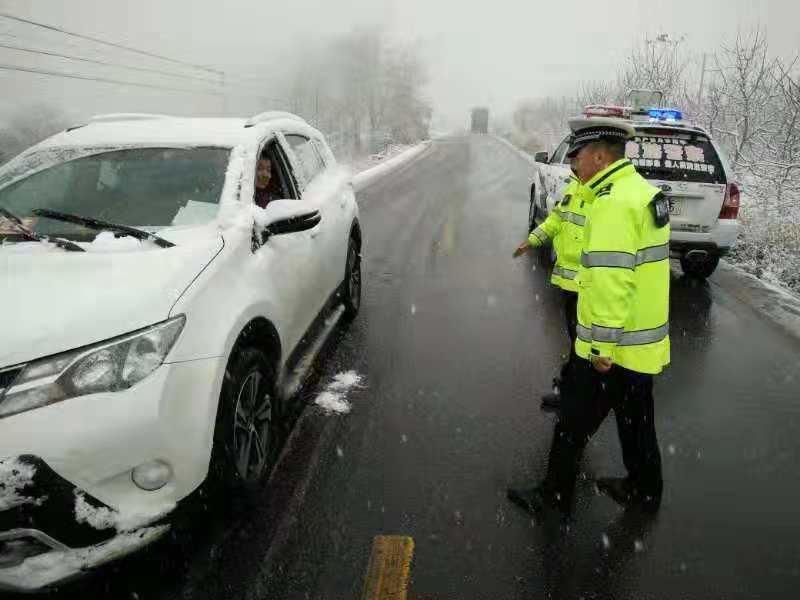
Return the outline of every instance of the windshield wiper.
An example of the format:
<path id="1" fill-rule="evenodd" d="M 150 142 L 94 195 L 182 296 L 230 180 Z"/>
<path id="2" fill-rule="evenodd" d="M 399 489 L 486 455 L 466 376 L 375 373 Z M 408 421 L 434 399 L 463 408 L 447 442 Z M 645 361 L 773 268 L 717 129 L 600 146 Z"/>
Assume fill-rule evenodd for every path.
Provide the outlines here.
<path id="1" fill-rule="evenodd" d="M 35 215 L 56 220 L 82 225 L 91 229 L 100 230 L 108 230 L 123 233 L 140 240 L 150 240 L 160 247 L 165 248 L 175 247 L 175 244 L 144 230 L 120 224 L 117 224 L 96 219 L 47 209 L 35 209 L 31 212 Z"/>
<path id="2" fill-rule="evenodd" d="M 42 236 L 29 229 L 15 214 L 0 206 L 0 214 L 10 221 L 24 237 L 30 240 L 45 243 L 50 242 L 63 249 L 69 251 L 85 252 L 85 249 L 71 241 L 56 237 Z"/>

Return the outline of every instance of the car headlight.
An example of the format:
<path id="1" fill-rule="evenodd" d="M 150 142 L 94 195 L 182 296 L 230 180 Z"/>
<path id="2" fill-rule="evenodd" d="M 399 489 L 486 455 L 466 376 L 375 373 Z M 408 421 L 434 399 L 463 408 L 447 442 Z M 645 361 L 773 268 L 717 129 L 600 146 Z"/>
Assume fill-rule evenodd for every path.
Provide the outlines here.
<path id="1" fill-rule="evenodd" d="M 0 418 L 41 407 L 74 397 L 96 393 L 121 391 L 129 388 L 148 376 L 161 365 L 180 334 L 185 323 L 185 316 L 182 315 L 143 330 L 91 346 L 29 363 L 17 377 L 0 402 Z"/>

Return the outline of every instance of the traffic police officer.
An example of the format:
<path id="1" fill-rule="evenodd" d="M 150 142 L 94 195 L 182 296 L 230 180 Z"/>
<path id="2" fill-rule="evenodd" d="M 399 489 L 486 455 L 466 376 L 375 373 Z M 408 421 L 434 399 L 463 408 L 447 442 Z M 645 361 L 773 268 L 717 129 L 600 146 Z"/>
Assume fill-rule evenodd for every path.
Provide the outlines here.
<path id="1" fill-rule="evenodd" d="M 560 386 L 566 372 L 575 357 L 574 346 L 576 339 L 578 294 L 576 278 L 580 263 L 584 226 L 594 196 L 586 192 L 577 177 L 570 176 L 561 201 L 557 203 L 545 221 L 531 232 L 530 237 L 516 249 L 514 256 L 518 257 L 531 249 L 551 244 L 556 254 L 556 262 L 551 274 L 551 283 L 561 289 L 566 327 L 570 340 L 570 359 L 562 366 L 560 376 L 554 379 L 553 392 L 544 396 L 542 400 L 542 408 L 546 410 L 558 409 Z"/>
<path id="2" fill-rule="evenodd" d="M 579 293 L 576 353 L 581 359 L 569 371 L 562 386 L 561 408 L 549 456 L 547 475 L 539 486 L 529 490 L 508 489 L 508 498 L 532 512 L 548 505 L 570 511 L 580 459 L 587 443 L 613 407 L 627 477 L 598 479 L 597 487 L 624 506 L 637 505 L 649 510 L 658 510 L 662 492 L 661 460 L 657 442 L 654 419 L 653 378 L 671 361 L 668 331 L 669 276 L 669 227 L 668 204 L 659 189 L 649 184 L 624 157 L 625 140 L 634 134 L 628 122 L 605 118 L 575 118 L 569 122 L 574 135 L 568 154 L 577 158 L 577 175 L 594 196 L 594 204 L 584 229 L 584 246 L 577 280 Z"/>

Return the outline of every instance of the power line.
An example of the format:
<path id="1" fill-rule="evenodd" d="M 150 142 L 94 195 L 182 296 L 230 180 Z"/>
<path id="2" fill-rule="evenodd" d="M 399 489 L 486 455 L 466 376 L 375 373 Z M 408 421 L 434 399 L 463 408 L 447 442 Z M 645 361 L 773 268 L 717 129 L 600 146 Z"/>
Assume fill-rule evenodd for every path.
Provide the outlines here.
<path id="1" fill-rule="evenodd" d="M 205 94 L 206 95 L 223 96 L 223 92 L 217 91 L 170 87 L 139 82 L 135 82 L 106 78 L 93 77 L 69 73 L 63 73 L 42 69 L 37 69 L 28 67 L 0 64 L 0 70 L 14 71 L 45 75 L 49 76 L 67 78 L 98 82 L 115 84 L 127 86 L 140 87 L 170 91 Z"/>
<path id="2" fill-rule="evenodd" d="M 0 48 L 29 53 L 51 56 L 75 61 L 84 62 L 124 69 L 153 73 L 178 78 L 203 82 L 215 85 L 219 85 L 220 82 L 196 76 L 180 74 L 153 68 L 132 66 L 78 56 L 74 56 L 51 51 L 23 47 L 0 43 Z M 0 36 L 5 36 L 5 34 L 0 34 Z"/>
<path id="3" fill-rule="evenodd" d="M 54 26 L 30 20 L 0 11 L 0 17 L 41 28 L 60 33 L 68 36 L 80 38 L 101 44 L 169 62 L 186 66 L 205 71 L 222 76 L 222 72 L 208 67 L 187 62 L 175 59 L 162 55 L 142 50 L 136 48 L 90 36 L 73 32 Z"/>
<path id="4" fill-rule="evenodd" d="M 239 89 L 251 93 L 260 93 L 255 89 L 250 89 L 257 85 L 254 80 L 252 83 L 245 80 L 239 82 L 231 81 L 226 77 L 221 81 L 215 81 L 199 77 L 174 73 L 157 69 L 121 64 L 84 57 L 74 56 L 51 51 L 23 47 L 0 43 L 0 48 L 4 48 L 16 51 L 55 57 L 105 66 L 115 68 L 126 69 L 151 73 L 205 83 L 214 86 L 218 86 L 224 89 Z M 1 38 L 7 34 L 0 34 Z"/>
<path id="5" fill-rule="evenodd" d="M 99 77 L 93 77 L 70 73 L 63 73 L 55 71 L 12 65 L 0 64 L 0 70 L 13 71 L 89 81 L 121 85 L 126 86 L 141 87 L 169 91 L 189 93 L 197 93 L 207 95 L 223 97 L 227 95 L 222 91 L 216 91 L 196 89 L 171 87 L 153 84 Z M 271 102 L 282 102 L 283 100 L 256 94 L 253 90 L 250 90 L 251 97 L 255 99 L 265 100 Z"/>

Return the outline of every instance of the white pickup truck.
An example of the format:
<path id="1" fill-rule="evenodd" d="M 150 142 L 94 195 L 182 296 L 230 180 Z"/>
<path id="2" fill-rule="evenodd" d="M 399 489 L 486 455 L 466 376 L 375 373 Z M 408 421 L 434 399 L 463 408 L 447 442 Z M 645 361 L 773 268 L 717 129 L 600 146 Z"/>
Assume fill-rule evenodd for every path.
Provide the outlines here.
<path id="1" fill-rule="evenodd" d="M 626 155 L 649 182 L 662 189 L 670 202 L 671 224 L 670 248 L 673 258 L 678 258 L 685 274 L 705 279 L 714 272 L 721 257 L 734 246 L 738 232 L 739 187 L 732 180 L 733 172 L 723 152 L 705 130 L 681 120 L 680 112 L 666 110 L 630 115 L 629 110 L 616 107 L 602 107 L 614 115 L 630 118 L 637 136 L 626 145 Z M 570 173 L 567 156 L 568 135 L 553 153 L 540 152 L 535 155 L 536 167 L 530 190 L 529 231 L 541 222 L 561 197 Z"/>

